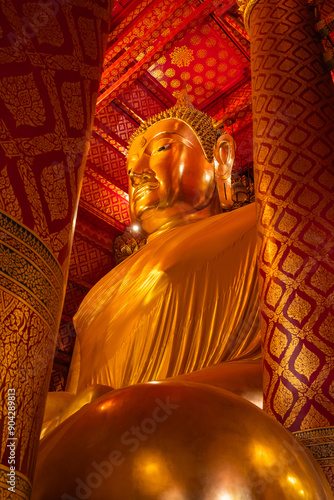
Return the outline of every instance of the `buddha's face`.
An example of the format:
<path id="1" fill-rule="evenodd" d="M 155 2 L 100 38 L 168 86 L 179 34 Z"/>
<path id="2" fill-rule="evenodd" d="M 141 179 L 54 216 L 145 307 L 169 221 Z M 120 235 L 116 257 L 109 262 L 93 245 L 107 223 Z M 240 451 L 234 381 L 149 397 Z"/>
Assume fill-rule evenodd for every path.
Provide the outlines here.
<path id="1" fill-rule="evenodd" d="M 210 204 L 215 189 L 214 170 L 214 165 L 206 160 L 203 150 L 193 130 L 185 123 L 179 120 L 168 118 L 160 121 L 150 127 L 141 135 L 136 138 L 130 148 L 127 165 L 130 181 L 129 193 L 130 197 L 130 208 L 132 220 L 140 222 L 145 232 L 150 234 L 159 229 L 167 223 L 183 217 L 195 216 Z"/>

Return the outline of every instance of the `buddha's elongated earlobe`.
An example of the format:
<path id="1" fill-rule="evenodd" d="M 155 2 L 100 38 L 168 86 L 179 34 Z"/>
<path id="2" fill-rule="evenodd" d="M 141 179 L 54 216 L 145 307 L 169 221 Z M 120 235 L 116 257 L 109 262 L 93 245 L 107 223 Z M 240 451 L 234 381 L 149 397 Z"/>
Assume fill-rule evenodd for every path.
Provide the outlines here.
<path id="1" fill-rule="evenodd" d="M 220 203 L 223 208 L 228 208 L 233 206 L 231 184 L 231 173 L 235 158 L 235 144 L 233 139 L 228 133 L 223 133 L 218 140 L 214 152 L 215 178 L 219 196 Z"/>

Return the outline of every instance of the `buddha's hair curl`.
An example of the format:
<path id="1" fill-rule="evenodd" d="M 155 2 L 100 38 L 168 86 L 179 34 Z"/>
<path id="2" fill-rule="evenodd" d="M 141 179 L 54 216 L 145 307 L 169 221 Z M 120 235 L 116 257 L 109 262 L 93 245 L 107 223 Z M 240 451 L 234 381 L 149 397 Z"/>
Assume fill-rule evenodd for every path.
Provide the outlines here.
<path id="1" fill-rule="evenodd" d="M 206 159 L 211 163 L 213 162 L 214 148 L 221 133 L 221 129 L 215 129 L 213 122 L 211 117 L 195 108 L 187 103 L 188 104 L 178 104 L 157 114 L 141 124 L 139 128 L 133 133 L 129 140 L 128 147 L 130 148 L 132 143 L 137 137 L 145 132 L 149 127 L 162 120 L 170 118 L 176 118 L 186 123 L 194 132 L 198 138 L 203 149 Z"/>

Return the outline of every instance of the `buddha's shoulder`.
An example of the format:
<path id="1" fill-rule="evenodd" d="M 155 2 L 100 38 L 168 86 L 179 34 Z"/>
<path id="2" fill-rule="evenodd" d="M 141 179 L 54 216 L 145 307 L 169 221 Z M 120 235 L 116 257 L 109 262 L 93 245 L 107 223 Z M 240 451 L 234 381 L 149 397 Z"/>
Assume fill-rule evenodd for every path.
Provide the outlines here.
<path id="1" fill-rule="evenodd" d="M 224 248 L 228 245 L 232 244 L 237 240 L 249 232 L 254 232 L 256 225 L 255 206 L 252 204 L 234 211 L 224 213 L 201 220 L 197 222 L 172 229 L 161 236 L 152 242 L 158 248 L 168 247 L 173 249 L 181 245 L 185 247 L 206 247 L 211 243 L 217 248 L 223 246 Z"/>
<path id="2" fill-rule="evenodd" d="M 256 217 L 254 203 L 234 211 L 217 215 L 194 223 L 172 229 L 158 236 L 150 242 L 129 260 L 128 265 L 132 265 L 140 272 L 148 266 L 169 273 L 172 269 L 182 271 L 185 264 L 188 269 L 191 265 L 196 266 L 217 258 L 235 249 L 239 246 L 247 252 L 250 245 L 256 246 Z"/>
<path id="3" fill-rule="evenodd" d="M 248 206 L 235 211 L 218 215 L 195 223 L 173 229 L 158 236 L 124 261 L 113 269 L 93 287 L 87 295 L 81 307 L 82 313 L 82 321 L 87 321 L 90 315 L 95 316 L 105 303 L 111 301 L 117 305 L 118 298 L 122 304 L 125 296 L 137 297 L 144 292 L 146 304 L 153 298 L 163 297 L 170 284 L 177 284 L 176 288 L 185 287 L 194 273 L 203 271 L 205 275 L 221 281 L 219 276 L 223 275 L 226 282 L 227 276 L 234 276 L 235 272 L 242 267 L 247 266 L 247 256 L 256 254 L 256 222 L 254 206 Z M 155 291 L 154 295 L 147 294 L 151 289 Z"/>

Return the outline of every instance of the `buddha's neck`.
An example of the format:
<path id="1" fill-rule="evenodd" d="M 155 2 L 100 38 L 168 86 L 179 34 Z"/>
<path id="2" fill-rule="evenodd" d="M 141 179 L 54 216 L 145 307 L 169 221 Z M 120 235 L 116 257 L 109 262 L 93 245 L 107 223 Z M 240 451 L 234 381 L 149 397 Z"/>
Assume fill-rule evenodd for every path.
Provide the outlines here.
<path id="1" fill-rule="evenodd" d="M 176 217 L 168 221 L 163 224 L 155 231 L 148 235 L 147 240 L 149 242 L 159 235 L 168 231 L 174 228 L 179 227 L 190 224 L 209 217 L 216 214 L 212 209 L 213 208 L 209 206 L 202 210 L 195 213 L 187 214 L 180 214 L 179 217 Z"/>

